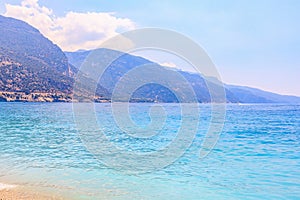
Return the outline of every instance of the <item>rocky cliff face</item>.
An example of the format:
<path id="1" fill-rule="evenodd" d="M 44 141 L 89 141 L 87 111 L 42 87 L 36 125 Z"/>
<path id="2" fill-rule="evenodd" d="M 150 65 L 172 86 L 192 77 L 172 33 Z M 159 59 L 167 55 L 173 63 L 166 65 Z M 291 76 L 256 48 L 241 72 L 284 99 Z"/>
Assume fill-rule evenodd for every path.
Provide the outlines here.
<path id="1" fill-rule="evenodd" d="M 23 92 L 27 94 L 32 93 L 63 93 L 70 94 L 72 91 L 73 80 L 72 76 L 76 71 L 76 69 L 69 65 L 67 58 L 60 48 L 42 35 L 39 31 L 26 23 L 22 21 L 11 18 L 0 16 L 0 90 L 6 92 Z"/>

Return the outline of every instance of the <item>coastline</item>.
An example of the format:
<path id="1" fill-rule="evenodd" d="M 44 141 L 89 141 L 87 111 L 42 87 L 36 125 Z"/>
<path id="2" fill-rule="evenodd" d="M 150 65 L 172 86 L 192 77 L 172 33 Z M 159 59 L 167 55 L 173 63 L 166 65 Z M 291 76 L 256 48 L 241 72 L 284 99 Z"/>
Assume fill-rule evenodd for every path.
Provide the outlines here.
<path id="1" fill-rule="evenodd" d="M 112 102 L 111 98 L 107 97 L 99 96 L 94 96 L 76 95 L 75 101 L 73 97 L 74 96 L 73 94 L 59 93 L 36 92 L 32 93 L 18 92 L 14 92 L 0 91 L 0 102 L 37 102 L 41 103 L 45 102 L 50 103 L 55 103 L 59 102 L 64 103 L 88 103 L 92 102 L 99 103 L 108 103 Z M 130 102 L 133 103 L 161 103 L 163 102 L 158 102 L 154 99 L 148 98 L 131 98 Z M 125 100 L 121 100 L 118 102 L 128 102 Z M 172 103 L 178 103 L 176 102 L 169 102 Z"/>
<path id="2" fill-rule="evenodd" d="M 30 93 L 20 92 L 16 92 L 0 91 L 0 102 L 65 102 L 69 103 L 74 102 L 73 98 L 73 94 L 61 93 L 57 93 L 37 92 Z M 91 99 L 98 103 L 105 103 L 110 102 L 110 100 L 106 98 L 98 96 L 91 97 L 81 96 L 80 95 L 80 99 L 82 99 L 82 102 L 90 102 Z"/>

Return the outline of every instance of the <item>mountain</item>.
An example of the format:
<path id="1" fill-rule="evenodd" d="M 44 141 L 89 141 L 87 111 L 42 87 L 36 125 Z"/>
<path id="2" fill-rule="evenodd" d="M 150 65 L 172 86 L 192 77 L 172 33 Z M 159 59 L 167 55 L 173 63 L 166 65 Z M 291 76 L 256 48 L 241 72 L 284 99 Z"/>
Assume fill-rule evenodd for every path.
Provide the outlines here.
<path id="1" fill-rule="evenodd" d="M 178 101 L 172 90 L 182 94 L 192 86 L 198 102 L 210 102 L 211 98 L 207 86 L 208 82 L 215 92 L 223 85 L 220 81 L 197 74 L 164 67 L 157 64 L 144 58 L 108 49 L 96 49 L 95 59 L 100 62 L 104 62 L 119 55 L 123 55 L 111 63 L 97 84 L 95 82 L 88 73 L 84 73 L 79 70 L 80 66 L 92 51 L 63 52 L 60 48 L 45 37 L 36 29 L 24 22 L 16 19 L 0 16 L 0 101 L 47 101 L 51 102 L 56 101 L 71 102 L 73 96 L 78 97 L 77 101 L 85 101 L 93 99 L 98 102 L 106 102 L 110 101 L 115 85 L 121 80 L 131 82 L 133 81 L 132 85 L 124 85 L 131 87 L 140 80 L 148 80 L 149 76 L 155 78 L 163 83 L 172 83 L 168 88 L 154 82 L 142 86 L 135 91 L 131 97 L 131 101 L 136 102 L 176 102 Z M 234 103 L 300 103 L 300 98 L 298 97 L 280 95 L 252 88 L 237 86 L 225 85 L 226 101 Z M 133 75 L 133 77 L 127 77 L 126 74 L 134 72 L 136 67 L 142 65 L 151 65 L 155 70 Z M 81 77 L 84 83 L 73 95 L 73 90 L 75 77 Z M 96 95 L 90 93 L 88 89 L 94 85 L 98 85 L 95 91 Z M 123 101 L 122 95 L 127 95 L 125 88 L 121 88 L 122 93 L 118 100 Z M 184 95 L 183 102 L 190 102 L 189 95 Z M 188 81 L 188 85 L 179 81 L 180 77 Z M 222 102 L 221 98 L 217 97 L 213 102 Z"/>
<path id="2" fill-rule="evenodd" d="M 174 73 L 174 69 L 164 67 L 157 64 L 144 58 L 120 52 L 114 50 L 101 48 L 101 49 L 94 50 L 98 52 L 93 52 L 93 59 L 96 60 L 104 60 L 102 59 L 114 60 L 106 70 L 99 81 L 101 86 L 103 86 L 111 95 L 119 79 L 136 67 L 143 65 L 150 64 L 156 69 L 145 72 L 141 71 L 136 77 L 130 77 L 132 84 L 138 84 L 132 80 L 143 79 L 147 79 L 147 76 L 155 76 L 157 80 L 167 83 L 172 81 L 171 89 L 158 84 L 152 83 L 147 84 L 137 89 L 132 95 L 131 101 L 148 101 L 171 102 L 176 102 L 178 101 L 175 95 L 171 91 L 181 92 L 186 91 L 188 86 L 184 86 L 175 79 L 181 77 L 175 77 L 178 73 L 188 81 L 194 90 L 196 97 L 199 102 L 210 102 L 211 98 L 205 81 L 203 77 L 197 74 L 181 71 L 176 71 L 177 73 Z M 92 51 L 78 51 L 76 52 L 65 52 L 68 58 L 70 63 L 79 69 L 86 58 Z M 229 90 L 225 89 L 226 91 L 228 102 L 237 102 L 237 100 Z M 210 83 L 216 88 L 220 88 L 221 87 L 217 84 Z M 221 97 L 220 99 L 216 99 L 216 101 L 222 102 Z M 119 57 L 115 61 L 114 58 Z"/>
<path id="3" fill-rule="evenodd" d="M 155 64 L 155 63 L 144 58 L 127 54 L 108 49 L 97 49 L 97 54 L 100 59 L 106 58 L 108 59 L 117 55 L 122 55 L 109 66 L 100 80 L 100 84 L 111 94 L 113 91 L 114 87 L 121 77 L 137 66 L 147 64 Z M 300 97 L 281 95 L 249 87 L 229 85 L 224 84 L 227 102 L 236 103 L 300 103 Z M 147 84 L 133 93 L 132 98 L 140 101 L 145 100 L 153 101 L 156 100 L 164 102 L 177 102 L 176 96 L 168 89 L 157 84 Z M 208 82 L 216 88 L 223 84 L 219 81 L 211 78 L 204 77 L 198 74 L 177 70 L 191 85 L 196 94 L 198 102 L 210 102 L 211 98 L 206 84 L 206 80 Z M 81 51 L 74 52 L 64 52 L 68 58 L 70 63 L 79 69 L 81 65 L 87 57 L 92 51 Z M 160 66 L 161 68 L 156 69 L 161 72 L 154 75 L 161 76 L 161 79 L 166 79 L 172 70 L 176 70 L 177 69 L 171 69 Z M 175 84 L 173 89 L 181 87 Z"/>
<path id="4" fill-rule="evenodd" d="M 11 18 L 0 16 L 0 67 L 0 87 L 2 91 L 15 92 L 44 92 L 71 93 L 72 89 L 72 71 L 67 58 L 60 48 L 42 35 L 39 31 L 26 23 L 22 21 Z"/>
<path id="5" fill-rule="evenodd" d="M 23 21 L 12 18 L 5 17 L 0 15 L 0 97 L 0 101 L 72 101 L 72 96 L 74 79 L 74 75 L 79 71 L 76 68 L 69 64 L 68 59 L 62 50 L 56 45 L 46 38 L 36 29 Z M 105 89 L 102 88 L 102 93 L 105 93 Z"/>
<path id="6" fill-rule="evenodd" d="M 290 104 L 296 103 L 300 103 L 300 98 L 296 96 L 284 95 L 280 95 L 275 93 L 269 92 L 254 88 L 243 86 L 226 85 L 225 87 L 228 89 L 239 98 L 239 102 L 244 103 L 292 103 Z"/>

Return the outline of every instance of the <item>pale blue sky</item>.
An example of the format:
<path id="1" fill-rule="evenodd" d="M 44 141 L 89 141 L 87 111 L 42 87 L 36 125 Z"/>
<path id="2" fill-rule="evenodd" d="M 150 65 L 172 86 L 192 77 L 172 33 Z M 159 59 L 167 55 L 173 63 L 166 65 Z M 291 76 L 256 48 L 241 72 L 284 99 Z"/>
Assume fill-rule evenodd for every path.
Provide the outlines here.
<path id="1" fill-rule="evenodd" d="M 150 1 L 140 0 L 129 0 L 125 1 L 113 0 L 40 0 L 39 5 L 52 9 L 55 16 L 64 16 L 68 11 L 81 12 L 114 12 L 115 16 L 128 18 L 136 23 L 137 27 L 157 27 L 171 29 L 187 35 L 202 46 L 212 58 L 221 74 L 222 80 L 226 83 L 251 86 L 283 94 L 300 95 L 299 79 L 300 73 L 300 1 L 296 0 L 278 1 L 274 0 L 266 1 L 253 0 L 251 1 L 235 0 L 218 1 L 210 0 L 204 1 L 154 0 Z M 5 3 L 20 5 L 21 0 L 0 0 L 0 13 L 5 14 Z"/>

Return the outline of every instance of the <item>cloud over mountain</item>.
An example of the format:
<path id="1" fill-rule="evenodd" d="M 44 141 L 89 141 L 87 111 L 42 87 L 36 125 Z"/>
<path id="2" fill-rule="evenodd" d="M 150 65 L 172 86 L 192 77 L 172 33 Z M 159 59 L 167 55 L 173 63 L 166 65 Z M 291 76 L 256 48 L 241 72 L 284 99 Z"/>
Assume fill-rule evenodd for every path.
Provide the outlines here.
<path id="1" fill-rule="evenodd" d="M 91 49 L 96 48 L 105 40 L 117 34 L 121 30 L 123 31 L 135 29 L 135 23 L 131 20 L 127 18 L 122 18 L 115 16 L 115 13 L 94 12 L 80 13 L 71 11 L 60 17 L 55 16 L 52 10 L 44 6 L 39 5 L 38 0 L 23 0 L 20 5 L 5 4 L 6 9 L 5 16 L 20 19 L 39 29 L 43 35 L 47 37 L 66 51 L 72 51 L 80 49 Z"/>

